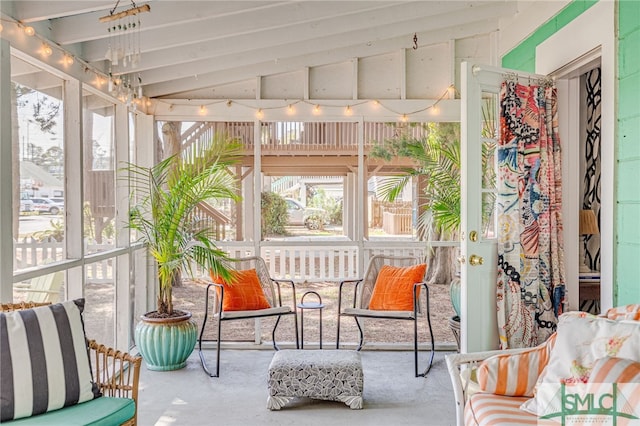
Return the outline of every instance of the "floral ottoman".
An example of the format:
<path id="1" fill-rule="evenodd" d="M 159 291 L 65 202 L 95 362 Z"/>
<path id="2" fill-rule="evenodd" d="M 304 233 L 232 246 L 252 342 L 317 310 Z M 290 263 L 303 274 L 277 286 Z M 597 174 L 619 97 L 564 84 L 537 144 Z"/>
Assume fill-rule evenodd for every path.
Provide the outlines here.
<path id="1" fill-rule="evenodd" d="M 269 367 L 267 408 L 271 410 L 279 410 L 287 403 L 297 397 L 303 397 L 344 402 L 352 409 L 361 409 L 363 401 L 362 397 L 363 387 L 363 373 L 360 353 L 355 351 L 341 350 L 281 350 L 276 352 Z"/>

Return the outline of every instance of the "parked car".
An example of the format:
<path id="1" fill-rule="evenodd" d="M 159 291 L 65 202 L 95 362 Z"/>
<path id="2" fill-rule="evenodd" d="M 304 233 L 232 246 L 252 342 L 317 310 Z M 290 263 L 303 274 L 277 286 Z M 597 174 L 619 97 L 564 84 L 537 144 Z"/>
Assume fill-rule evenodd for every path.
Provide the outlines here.
<path id="1" fill-rule="evenodd" d="M 305 207 L 297 200 L 289 198 L 284 198 L 287 204 L 288 218 L 288 223 L 291 225 L 303 225 L 310 229 L 321 229 L 327 221 L 328 216 L 325 210 L 320 208 Z"/>
<path id="2" fill-rule="evenodd" d="M 33 206 L 34 202 L 30 199 L 21 199 L 20 202 L 20 212 L 30 212 L 34 210 Z"/>
<path id="3" fill-rule="evenodd" d="M 32 210 L 41 213 L 49 213 L 53 215 L 57 215 L 64 210 L 64 203 L 57 203 L 50 199 L 46 198 L 32 198 L 31 200 L 33 203 Z"/>

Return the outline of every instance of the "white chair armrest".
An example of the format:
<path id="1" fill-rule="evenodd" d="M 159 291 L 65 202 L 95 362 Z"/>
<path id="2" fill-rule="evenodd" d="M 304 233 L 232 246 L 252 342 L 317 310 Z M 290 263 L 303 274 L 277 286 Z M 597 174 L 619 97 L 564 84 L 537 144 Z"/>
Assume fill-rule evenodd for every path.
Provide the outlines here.
<path id="1" fill-rule="evenodd" d="M 470 378 L 463 381 L 462 370 L 469 368 L 475 369 L 479 363 L 490 357 L 495 355 L 514 354 L 525 351 L 531 348 L 518 348 L 520 349 L 502 350 L 497 350 L 460 354 L 461 353 L 447 355 L 445 358 L 453 389 L 456 406 L 457 426 L 464 426 L 464 407 L 468 397 L 469 385 Z"/>

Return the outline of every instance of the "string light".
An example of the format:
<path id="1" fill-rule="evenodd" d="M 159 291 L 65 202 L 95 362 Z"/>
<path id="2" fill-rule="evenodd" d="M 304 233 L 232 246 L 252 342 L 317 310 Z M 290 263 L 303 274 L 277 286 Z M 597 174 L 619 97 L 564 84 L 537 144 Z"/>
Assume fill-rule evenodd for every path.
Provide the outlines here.
<path id="1" fill-rule="evenodd" d="M 449 99 L 454 99 L 455 97 L 455 87 L 452 83 L 448 88 L 447 90 Z"/>
<path id="2" fill-rule="evenodd" d="M 205 113 L 206 115 L 207 110 L 205 106 L 206 105 L 201 105 L 200 108 L 200 114 L 204 115 Z"/>
<path id="3" fill-rule="evenodd" d="M 262 119 L 266 110 L 284 110 L 289 115 L 295 114 L 295 105 L 301 103 L 309 105 L 312 109 L 312 113 L 317 115 L 321 113 L 323 108 L 330 110 L 333 108 L 343 108 L 343 115 L 350 116 L 354 114 L 354 108 L 365 104 L 369 104 L 376 108 L 382 108 L 398 116 L 398 120 L 402 122 L 408 122 L 411 117 L 424 112 L 429 111 L 431 115 L 436 115 L 440 113 L 439 103 L 446 98 L 451 92 L 456 93 L 455 86 L 451 85 L 442 94 L 442 95 L 431 104 L 419 109 L 411 111 L 397 111 L 389 107 L 379 100 L 364 100 L 344 106 L 332 104 L 325 104 L 303 100 L 284 100 L 284 104 L 280 106 L 260 107 L 242 101 L 226 99 L 228 100 L 213 101 L 207 104 L 202 104 L 197 106 L 201 115 L 205 112 L 207 106 L 224 103 L 228 108 L 237 105 L 255 111 L 255 115 L 258 119 Z M 173 111 L 175 104 L 168 104 L 169 111 Z M 151 103 L 147 98 L 146 105 L 151 107 Z M 157 102 L 163 103 L 161 100 Z"/>
<path id="4" fill-rule="evenodd" d="M 41 55 L 44 59 L 54 56 L 55 51 L 59 52 L 56 62 L 66 68 L 70 67 L 77 61 L 82 65 L 85 73 L 93 75 L 93 80 L 91 84 L 100 90 L 107 80 L 107 76 L 103 72 L 63 49 L 62 47 L 41 36 L 35 31 L 34 27 L 26 25 L 18 21 L 2 18 L 0 25 L 0 32 L 4 30 L 4 26 L 9 24 L 13 25 L 20 31 L 29 36 L 35 37 L 42 43 L 40 48 L 32 53 Z M 10 36 L 15 35 L 12 32 Z"/>
<path id="5" fill-rule="evenodd" d="M 43 56 L 50 57 L 53 53 L 52 47 L 45 43 L 43 43 L 41 51 Z"/>

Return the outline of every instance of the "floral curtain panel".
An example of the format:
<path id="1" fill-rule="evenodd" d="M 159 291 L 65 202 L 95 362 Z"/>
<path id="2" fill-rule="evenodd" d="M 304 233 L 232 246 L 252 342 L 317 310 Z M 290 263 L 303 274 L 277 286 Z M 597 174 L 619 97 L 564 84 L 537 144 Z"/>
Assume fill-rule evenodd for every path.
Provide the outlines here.
<path id="1" fill-rule="evenodd" d="M 499 228 L 498 255 L 499 263 L 497 296 L 498 322 L 502 349 L 534 346 L 546 340 L 556 329 L 557 317 L 561 312 L 565 286 L 561 207 L 561 158 L 560 143 L 557 131 L 557 104 L 556 89 L 550 85 L 524 85 L 512 80 L 503 82 L 500 97 L 500 117 L 502 129 L 498 149 L 498 204 Z"/>

